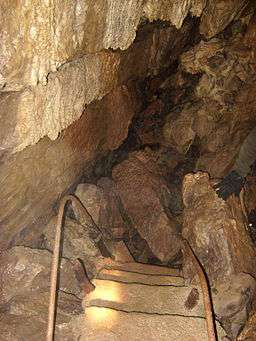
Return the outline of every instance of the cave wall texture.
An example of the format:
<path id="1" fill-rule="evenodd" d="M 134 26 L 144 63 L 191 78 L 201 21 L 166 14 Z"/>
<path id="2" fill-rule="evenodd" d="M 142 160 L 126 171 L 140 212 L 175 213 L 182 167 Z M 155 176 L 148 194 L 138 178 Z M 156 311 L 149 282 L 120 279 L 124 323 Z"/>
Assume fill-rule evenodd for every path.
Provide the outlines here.
<path id="1" fill-rule="evenodd" d="M 183 56 L 182 63 L 189 73 L 206 72 L 210 81 L 217 77 L 209 68 L 202 70 L 196 65 L 191 69 L 191 57 L 201 53 L 210 54 L 213 48 L 206 40 L 213 39 L 235 19 L 239 17 L 249 2 L 248 0 L 126 0 L 81 0 L 49 1 L 45 0 L 17 1 L 8 0 L 0 3 L 0 36 L 2 48 L 0 52 L 0 115 L 1 119 L 0 142 L 0 174 L 1 188 L 0 221 L 1 234 L 0 247 L 2 249 L 31 237 L 31 231 L 37 231 L 50 218 L 57 200 L 78 179 L 90 168 L 98 155 L 117 148 L 127 136 L 129 125 L 136 111 L 137 103 L 133 80 L 155 74 L 169 65 L 171 61 L 177 59 L 191 39 L 194 33 L 196 20 L 187 17 L 200 17 L 199 29 L 204 41 Z M 144 34 L 136 38 L 136 33 L 143 21 L 154 22 L 160 20 L 172 25 L 154 25 Z M 243 106 L 244 100 L 242 91 L 237 100 L 237 106 Z M 226 49 L 217 39 L 214 51 Z M 210 153 L 214 147 L 208 146 L 209 152 L 201 162 L 212 158 Z M 250 107 L 253 108 L 255 99 L 251 98 Z M 255 41 L 254 35 L 249 42 Z"/>

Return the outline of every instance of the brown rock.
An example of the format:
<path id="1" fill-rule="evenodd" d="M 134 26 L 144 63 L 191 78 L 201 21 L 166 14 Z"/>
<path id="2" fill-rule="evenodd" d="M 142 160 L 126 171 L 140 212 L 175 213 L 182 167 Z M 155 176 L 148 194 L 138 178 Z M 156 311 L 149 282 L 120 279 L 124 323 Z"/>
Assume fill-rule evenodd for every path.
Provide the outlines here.
<path id="1" fill-rule="evenodd" d="M 93 160 L 100 151 L 115 149 L 126 138 L 129 124 L 134 112 L 130 96 L 125 87 L 117 88 L 111 95 L 105 97 L 101 102 L 90 106 L 79 120 L 69 127 L 54 143 L 47 138 L 43 139 L 36 145 L 28 148 L 21 152 L 9 157 L 0 166 L 2 200 L 0 207 L 0 223 L 2 236 L 0 244 L 0 248 L 4 248 L 9 245 L 17 243 L 21 244 L 34 245 L 31 240 L 42 234 L 42 228 L 53 214 L 53 204 L 56 200 L 65 190 L 85 173 L 89 173 Z"/>
<path id="2" fill-rule="evenodd" d="M 105 214 L 106 223 L 104 224 L 111 232 L 113 238 L 122 239 L 124 235 L 127 230 L 127 225 L 122 215 L 123 208 L 121 200 L 118 194 L 115 182 L 109 178 L 102 178 L 96 183 L 103 191 L 104 197 L 107 203 L 107 208 Z"/>
<path id="3" fill-rule="evenodd" d="M 46 292 L 35 292 L 29 295 L 19 295 L 12 299 L 11 303 L 8 310 L 9 314 L 22 317 L 36 317 L 41 320 L 45 322 L 47 321 L 48 314 L 49 296 L 49 292 L 45 291 Z M 77 297 L 61 291 L 58 296 L 57 305 L 57 324 L 64 323 L 68 323 L 72 317 L 72 316 L 80 314 L 83 312 L 82 303 Z"/>
<path id="4" fill-rule="evenodd" d="M 95 224 L 101 228 L 108 228 L 106 221 L 105 216 L 107 209 L 107 202 L 104 196 L 103 190 L 94 184 L 85 183 L 83 184 L 79 184 L 76 189 L 75 194 L 79 199 L 88 212 Z M 82 210 L 82 213 L 74 202 L 74 212 L 76 217 L 82 225 L 86 226 L 88 225 L 90 226 L 91 221 L 90 217 L 86 216 Z"/>
<path id="5" fill-rule="evenodd" d="M 113 237 L 116 235 L 121 239 L 126 229 L 126 225 L 121 214 L 122 208 L 121 201 L 116 192 L 115 183 L 111 179 L 107 178 L 101 178 L 98 182 L 98 186 L 91 184 L 80 184 L 78 185 L 75 193 L 82 203 L 87 210 L 91 217 L 95 223 L 103 233 L 106 231 Z M 87 226 L 91 226 L 91 219 L 78 209 L 78 208 L 74 203 L 74 209 L 75 215 L 82 225 Z"/>
<path id="6" fill-rule="evenodd" d="M 84 111 L 85 105 L 90 103 L 96 99 L 100 99 L 116 87 L 117 83 L 117 71 L 119 63 L 119 56 L 112 53 L 104 52 L 95 55 L 89 55 L 67 64 L 61 67 L 57 73 L 50 74 L 46 86 L 41 85 L 19 92 L 9 93 L 7 99 L 5 94 L 2 101 L 6 105 L 1 112 L 1 116 L 4 121 L 11 118 L 6 112 L 12 110 L 12 122 L 7 123 L 12 126 L 13 131 L 10 132 L 12 143 L 10 146 L 8 131 L 4 132 L 3 141 L 2 145 L 3 149 L 12 148 L 14 152 L 24 149 L 26 146 L 35 144 L 41 137 L 48 136 L 54 140 L 58 137 L 59 133 L 80 117 Z M 98 78 L 102 81 L 97 82 Z"/>
<path id="7" fill-rule="evenodd" d="M 138 138 L 141 145 L 152 145 L 161 144 L 163 141 L 162 131 L 163 119 L 161 116 L 163 108 L 163 104 L 161 101 L 157 100 L 149 104 L 149 106 L 142 112 L 138 115 L 134 130 Z"/>
<path id="8" fill-rule="evenodd" d="M 200 32 L 210 39 L 212 37 L 223 30 L 235 19 L 239 17 L 243 9 L 248 5 L 249 1 L 247 0 L 209 0 L 203 12 L 201 19 Z"/>
<path id="9" fill-rule="evenodd" d="M 144 15 L 151 21 L 159 19 L 165 21 L 169 21 L 178 28 L 181 28 L 183 22 L 190 10 L 194 16 L 200 16 L 205 5 L 206 1 L 204 0 L 190 0 L 172 1 L 170 2 L 165 0 L 161 0 L 156 2 L 153 0 L 146 0 L 144 7 Z"/>
<path id="10" fill-rule="evenodd" d="M 254 341 L 256 338 L 256 313 L 254 313 L 246 324 L 244 328 L 239 336 L 237 340 L 240 341 Z"/>
<path id="11" fill-rule="evenodd" d="M 238 199 L 230 198 L 228 204 L 223 200 L 218 197 L 209 180 L 209 176 L 205 173 L 199 173 L 194 174 L 190 174 L 185 177 L 183 184 L 183 198 L 185 207 L 184 214 L 183 236 L 188 240 L 204 268 L 211 284 L 222 282 L 228 279 L 231 275 L 243 272 L 255 275 L 256 267 L 256 251 L 248 234 L 246 228 Z M 190 279 L 195 277 L 190 260 L 185 257 L 184 266 L 184 272 Z"/>
<path id="12" fill-rule="evenodd" d="M 134 39 L 142 10 L 142 0 L 123 2 L 119 0 L 111 0 L 108 4 L 102 0 L 98 1 L 97 4 L 93 1 L 82 2 L 78 5 L 72 1 L 62 2 L 58 0 L 54 0 L 51 4 L 47 4 L 43 1 L 36 2 L 34 1 L 29 4 L 17 3 L 8 1 L 0 5 L 1 20 L 2 44 L 5 48 L 1 49 L 0 84 L 5 90 L 16 91 L 28 85 L 35 85 L 39 82 L 46 84 L 48 74 L 56 70 L 61 65 L 73 59 L 77 59 L 86 53 L 97 52 L 107 48 L 119 49 L 127 49 Z"/>
<path id="13" fill-rule="evenodd" d="M 137 152 L 130 155 L 128 159 L 115 167 L 113 171 L 113 178 L 116 183 L 118 192 L 121 198 L 126 214 L 128 215 L 132 225 L 146 241 L 148 245 L 156 257 L 165 262 L 167 262 L 175 257 L 180 249 L 178 232 L 176 222 L 168 215 L 167 202 L 170 194 L 167 186 L 164 180 L 161 176 L 161 171 L 157 167 L 153 160 L 144 152 Z"/>
<path id="14" fill-rule="evenodd" d="M 1 332 L 0 341 L 17 341 L 24 340 L 28 341 L 45 340 L 46 334 L 48 312 L 49 296 L 49 292 L 35 292 L 24 295 L 18 295 L 11 300 L 11 304 L 7 307 L 5 313 L 0 313 L 0 322 Z M 73 295 L 62 292 L 60 292 L 57 301 L 58 305 L 55 332 L 55 339 L 60 341 L 64 340 L 68 341 L 73 339 L 73 334 L 72 329 L 69 323 L 73 318 L 83 312 L 81 301 Z"/>
<path id="15" fill-rule="evenodd" d="M 255 297 L 256 291 L 256 283 L 255 278 L 249 275 L 244 273 L 239 273 L 241 274 L 233 275 L 228 279 L 214 288 L 213 300 L 214 304 L 214 309 L 218 319 L 227 332 L 229 336 L 235 339 L 245 324 L 247 320 L 252 307 L 252 303 Z"/>
<path id="16" fill-rule="evenodd" d="M 195 174 L 190 174 L 185 177 L 183 184 L 183 198 L 185 207 L 184 216 L 183 237 L 187 239 L 204 269 L 212 287 L 214 308 L 216 314 L 227 332 L 232 338 L 236 338 L 248 317 L 256 291 L 256 283 L 254 278 L 256 269 L 256 252 L 247 230 L 239 199 L 232 197 L 226 202 L 218 197 L 209 180 L 208 174 L 199 172 Z M 195 271 L 190 259 L 185 255 L 183 271 L 185 276 L 191 280 L 195 279 Z"/>
<path id="17" fill-rule="evenodd" d="M 1 291 L 0 304 L 5 304 L 17 296 L 26 295 L 28 296 L 36 292 L 41 292 L 47 290 L 49 293 L 50 279 L 50 270 L 52 257 L 51 253 L 45 250 L 38 250 L 27 248 L 20 246 L 2 252 L 0 257 L 1 287 Z M 61 262 L 60 271 L 60 290 L 79 296 L 81 294 L 79 286 L 74 273 L 72 264 L 67 260 L 63 259 Z"/>
<path id="18" fill-rule="evenodd" d="M 196 167 L 197 170 L 204 170 L 210 173 L 214 177 L 222 177 L 231 169 L 242 142 L 250 130 L 251 125 L 256 123 L 253 115 L 255 102 L 255 96 L 252 95 L 255 84 L 255 60 L 252 50 L 248 48 L 248 38 L 238 35 L 228 43 L 223 40 L 214 38 L 206 42 L 202 41 L 197 45 L 182 55 L 181 60 L 183 69 L 192 74 L 203 73 L 196 87 L 195 96 L 196 94 L 199 110 L 194 114 L 195 118 L 193 128 L 195 132 L 200 139 L 201 151 Z"/>
<path id="19" fill-rule="evenodd" d="M 172 146 L 176 151 L 182 154 L 186 154 L 188 150 L 193 142 L 196 134 L 193 128 L 194 118 L 194 114 L 197 110 L 197 106 L 193 105 L 194 106 L 186 106 L 180 114 L 176 118 L 171 114 L 167 117 L 166 122 L 163 128 L 163 132 L 165 143 Z"/>
<path id="20" fill-rule="evenodd" d="M 66 218 L 63 227 L 63 237 L 62 252 L 62 256 L 69 259 L 73 261 L 78 258 L 82 260 L 84 265 L 87 272 L 90 277 L 96 273 L 97 265 L 101 258 L 101 253 L 97 246 L 93 240 L 90 234 L 93 230 L 89 228 L 91 227 L 81 225 L 77 222 L 73 220 Z M 57 218 L 55 215 L 51 220 L 43 232 L 44 238 L 43 246 L 48 250 L 53 251 L 54 246 L 56 225 Z"/>

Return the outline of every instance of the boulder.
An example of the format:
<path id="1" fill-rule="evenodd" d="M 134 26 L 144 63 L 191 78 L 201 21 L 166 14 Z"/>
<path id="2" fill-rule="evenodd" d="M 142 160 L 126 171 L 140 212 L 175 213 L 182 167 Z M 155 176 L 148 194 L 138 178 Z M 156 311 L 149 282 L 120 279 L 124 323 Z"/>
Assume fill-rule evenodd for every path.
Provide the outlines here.
<path id="1" fill-rule="evenodd" d="M 43 341 L 46 337 L 49 297 L 49 292 L 47 291 L 39 292 L 38 291 L 25 295 L 19 295 L 12 299 L 10 304 L 5 308 L 5 312 L 0 312 L 0 326 L 1 330 L 0 341 L 18 341 L 22 340 L 31 341 Z M 73 336 L 72 327 L 70 323 L 75 317 L 83 313 L 81 301 L 76 296 L 61 292 L 58 294 L 58 305 L 55 332 L 55 340 L 60 341 L 68 341 L 73 340 Z"/>
<path id="2" fill-rule="evenodd" d="M 107 203 L 107 208 L 104 217 L 106 221 L 103 225 L 107 226 L 110 231 L 113 238 L 116 239 L 122 239 L 127 230 L 127 225 L 122 214 L 123 210 L 123 206 L 120 198 L 117 192 L 116 185 L 114 181 L 109 178 L 105 177 L 100 179 L 97 183 L 98 186 L 103 192 L 104 197 Z"/>
<path id="3" fill-rule="evenodd" d="M 170 192 L 163 176 L 160 168 L 150 155 L 143 151 L 131 153 L 128 158 L 113 169 L 113 178 L 116 184 L 117 190 L 121 198 L 124 207 L 125 213 L 129 218 L 131 227 L 137 230 L 142 238 L 146 241 L 149 247 L 155 256 L 163 262 L 167 262 L 174 259 L 177 255 L 180 249 L 180 241 L 178 227 L 176 221 L 171 215 L 168 209 L 168 202 L 170 199 Z"/>
<path id="4" fill-rule="evenodd" d="M 47 291 L 49 294 L 50 286 L 50 274 L 52 255 L 49 251 L 32 249 L 20 246 L 18 246 L 2 252 L 0 258 L 1 295 L 0 296 L 0 305 L 6 304 L 11 300 L 18 296 L 27 295 L 28 297 L 34 293 Z M 61 291 L 82 297 L 78 281 L 71 262 L 66 259 L 62 259 L 60 267 L 60 283 L 59 287 Z"/>
<path id="5" fill-rule="evenodd" d="M 197 102 L 198 109 L 190 113 L 190 119 L 194 118 L 194 122 L 192 127 L 197 137 L 197 142 L 200 146 L 201 152 L 197 162 L 196 169 L 207 171 L 214 177 L 222 177 L 231 169 L 242 142 L 245 138 L 253 125 L 255 125 L 255 117 L 254 113 L 255 101 L 255 96 L 253 96 L 255 85 L 255 75 L 254 38 L 251 33 L 253 25 L 253 19 L 248 27 L 248 32 L 244 35 L 245 28 L 242 22 L 237 23 L 238 27 L 234 24 L 229 30 L 233 29 L 230 40 L 226 41 L 220 38 L 213 38 L 207 41 L 202 41 L 181 55 L 181 68 L 186 72 L 200 77 L 195 89 L 194 96 Z M 234 2 L 238 5 L 239 1 L 228 1 L 230 7 L 230 11 L 233 11 L 231 4 Z M 218 1 L 220 9 L 225 7 L 221 7 L 225 2 Z M 214 8 L 215 1 L 211 2 Z"/>
<path id="6" fill-rule="evenodd" d="M 86 216 L 74 203 L 74 212 L 76 217 L 83 226 L 91 226 L 91 218 L 103 233 L 114 239 L 122 239 L 123 236 L 126 230 L 126 225 L 121 214 L 122 210 L 122 205 L 119 196 L 117 195 L 114 182 L 108 178 L 101 178 L 96 185 L 88 183 L 78 184 L 75 194 L 87 210 L 91 217 Z"/>
<path id="7" fill-rule="evenodd" d="M 234 275 L 230 276 L 230 278 L 223 282 L 215 286 L 213 290 L 213 300 L 215 313 L 218 319 L 228 334 L 234 339 L 235 339 L 245 324 L 249 316 L 249 314 L 252 308 L 252 303 L 255 298 L 256 290 L 256 283 L 255 278 L 245 273 L 241 273 Z"/>
<path id="8" fill-rule="evenodd" d="M 164 139 L 166 144 L 171 146 L 178 152 L 182 154 L 186 154 L 190 147 L 193 143 L 195 138 L 195 132 L 193 128 L 194 118 L 194 114 L 198 107 L 193 104 L 193 106 L 189 105 L 185 106 L 181 113 L 175 117 L 172 113 L 167 117 L 166 122 L 163 129 Z"/>
<path id="9" fill-rule="evenodd" d="M 186 175 L 183 182 L 183 198 L 184 204 L 183 229 L 182 234 L 185 239 L 187 239 L 198 259 L 203 267 L 207 276 L 211 287 L 215 312 L 228 334 L 235 339 L 245 323 L 252 308 L 252 303 L 255 298 L 256 290 L 255 273 L 256 275 L 256 251 L 251 239 L 247 230 L 246 222 L 239 199 L 234 197 L 230 197 L 227 202 L 218 197 L 212 186 L 215 182 L 210 180 L 208 173 L 198 172 L 199 173 Z M 183 268 L 184 275 L 189 281 L 193 281 L 197 280 L 195 270 L 191 260 L 185 253 Z"/>
<path id="10" fill-rule="evenodd" d="M 183 183 L 183 199 L 185 208 L 183 220 L 184 222 L 182 234 L 189 242 L 203 266 L 208 276 L 211 285 L 228 279 L 231 275 L 243 272 L 255 275 L 256 271 L 256 251 L 247 231 L 245 221 L 244 221 L 239 200 L 235 198 L 230 198 L 228 203 L 218 197 L 214 189 L 207 173 L 198 172 L 195 174 L 189 174 L 185 176 Z M 191 267 L 191 262 L 185 257 L 184 264 L 184 273 L 190 278 L 194 278 L 194 272 Z"/>
<path id="11" fill-rule="evenodd" d="M 203 12 L 201 19 L 200 32 L 208 38 L 212 37 L 217 34 L 223 30 L 235 19 L 239 17 L 248 4 L 250 0 L 209 0 Z"/>
<path id="12" fill-rule="evenodd" d="M 89 277 L 96 274 L 98 266 L 103 260 L 99 249 L 96 243 L 92 238 L 90 228 L 86 227 L 71 219 L 67 218 L 63 225 L 63 235 L 62 256 L 71 260 L 81 259 L 85 267 L 87 273 Z M 44 237 L 43 246 L 48 250 L 53 251 L 54 245 L 56 225 L 57 218 L 55 215 L 51 220 L 43 232 Z"/>

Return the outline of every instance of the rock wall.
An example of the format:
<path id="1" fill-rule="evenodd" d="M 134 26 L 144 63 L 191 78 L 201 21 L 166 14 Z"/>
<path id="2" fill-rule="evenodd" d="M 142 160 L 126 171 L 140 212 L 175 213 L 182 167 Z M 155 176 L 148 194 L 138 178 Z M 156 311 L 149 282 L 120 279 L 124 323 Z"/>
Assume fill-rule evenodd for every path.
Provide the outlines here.
<path id="1" fill-rule="evenodd" d="M 0 248 L 5 248 L 26 238 L 31 239 L 45 221 L 49 219 L 57 198 L 64 192 L 87 170 L 92 166 L 96 156 L 110 150 L 117 148 L 126 137 L 129 124 L 136 110 L 136 100 L 135 91 L 128 86 L 130 81 L 160 72 L 170 65 L 190 43 L 196 31 L 195 26 L 196 20 L 185 20 L 187 15 L 198 16 L 202 15 L 200 29 L 205 36 L 210 37 L 224 29 L 234 17 L 238 16 L 248 1 L 229 1 L 229 6 L 221 6 L 222 1 L 188 0 L 177 1 L 169 0 L 154 1 L 130 0 L 126 1 L 118 0 L 68 0 L 64 2 L 58 0 L 8 1 L 0 3 L 0 36 L 2 48 L 0 52 L 0 117 L 1 121 L 0 142 L 0 174 L 2 200 L 0 206 L 0 221 L 1 235 Z M 175 26 L 149 24 L 144 32 L 142 23 L 159 19 L 168 22 Z M 227 18 L 221 25 L 215 25 L 216 19 Z M 209 14 L 216 12 L 218 17 Z"/>
<path id="2" fill-rule="evenodd" d="M 94 54 L 88 54 L 60 66 L 58 70 L 48 75 L 46 84 L 29 85 L 7 91 L 8 87 L 3 89 L 0 95 L 2 128 L 0 132 L 1 150 L 0 155 L 1 191 L 3 200 L 0 206 L 0 224 L 2 231 L 0 248 L 5 248 L 12 244 L 31 243 L 40 233 L 41 226 L 47 222 L 53 212 L 54 203 L 61 194 L 92 168 L 96 157 L 117 148 L 127 136 L 129 125 L 137 107 L 138 100 L 132 79 L 142 78 L 161 69 L 162 65 L 169 66 L 171 58 L 169 43 L 173 42 L 178 46 L 173 53 L 173 58 L 177 58 L 184 46 L 190 39 L 194 24 L 191 20 L 184 25 L 179 39 L 175 27 L 155 27 L 151 25 L 134 44 L 131 48 L 124 52 L 101 51 Z M 139 60 L 139 67 L 134 67 Z M 48 135 L 51 139 L 41 136 Z M 145 53 L 148 58 L 143 58 Z"/>

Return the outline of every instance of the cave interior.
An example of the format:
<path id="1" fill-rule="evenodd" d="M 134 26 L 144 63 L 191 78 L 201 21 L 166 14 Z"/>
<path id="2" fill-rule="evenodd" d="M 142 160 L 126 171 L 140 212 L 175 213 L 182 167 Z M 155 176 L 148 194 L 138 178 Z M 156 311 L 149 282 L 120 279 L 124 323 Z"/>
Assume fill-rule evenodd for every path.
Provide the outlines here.
<path id="1" fill-rule="evenodd" d="M 246 139 L 256 128 L 256 1 L 242 0 L 184 0 L 180 1 L 156 0 L 86 0 L 64 1 L 55 0 L 50 3 L 42 1 L 8 1 L 0 5 L 2 48 L 0 55 L 0 166 L 2 199 L 0 205 L 0 273 L 1 278 L 0 307 L 1 341 L 80 340 L 94 341 L 159 340 L 195 341 L 256 340 L 256 161 L 256 140 L 253 146 L 255 154 L 245 151 L 250 167 L 248 174 L 239 175 L 237 192 L 231 186 L 231 175 Z M 205 289 L 211 297 L 209 302 L 214 332 L 209 329 Z M 224 199 L 217 190 L 221 184 L 233 192 Z M 52 334 L 49 334 L 49 303 L 53 308 Z M 59 250 L 55 251 L 58 222 L 61 222 Z M 203 287 L 198 265 L 202 269 L 207 289 Z M 57 276 L 55 286 L 53 282 L 55 256 Z M 54 290 L 56 297 L 51 301 L 50 294 Z M 65 198 L 72 198 L 64 205 Z"/>

